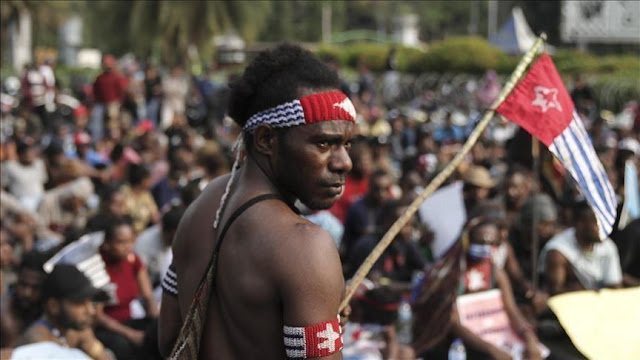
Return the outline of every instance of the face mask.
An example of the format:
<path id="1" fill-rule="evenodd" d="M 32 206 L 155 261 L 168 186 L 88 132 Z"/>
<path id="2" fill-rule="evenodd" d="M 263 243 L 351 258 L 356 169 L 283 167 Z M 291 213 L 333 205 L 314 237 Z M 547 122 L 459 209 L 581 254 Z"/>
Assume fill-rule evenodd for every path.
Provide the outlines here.
<path id="1" fill-rule="evenodd" d="M 470 244 L 469 246 L 468 253 L 469 257 L 476 260 L 481 260 L 490 258 L 492 250 L 492 246 L 487 244 Z"/>

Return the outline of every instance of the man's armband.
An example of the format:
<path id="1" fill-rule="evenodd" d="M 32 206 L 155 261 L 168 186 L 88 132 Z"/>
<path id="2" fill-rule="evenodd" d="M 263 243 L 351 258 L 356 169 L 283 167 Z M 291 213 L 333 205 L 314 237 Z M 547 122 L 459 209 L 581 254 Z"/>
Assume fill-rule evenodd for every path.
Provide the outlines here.
<path id="1" fill-rule="evenodd" d="M 177 275 L 175 267 L 172 263 L 168 269 L 162 281 L 162 288 L 164 292 L 172 296 L 176 297 L 178 296 Z"/>
<path id="2" fill-rule="evenodd" d="M 335 319 L 305 327 L 298 327 L 284 326 L 284 341 L 287 358 L 292 359 L 299 359 L 314 358 L 332 355 L 342 350 L 343 345 L 341 335 L 341 329 L 338 316 Z"/>

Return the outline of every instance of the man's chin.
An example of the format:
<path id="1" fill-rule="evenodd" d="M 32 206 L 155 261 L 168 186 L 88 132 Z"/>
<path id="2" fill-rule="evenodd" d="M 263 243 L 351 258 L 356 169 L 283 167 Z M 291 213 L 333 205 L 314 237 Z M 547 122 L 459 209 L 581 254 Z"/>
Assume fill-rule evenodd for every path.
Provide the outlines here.
<path id="1" fill-rule="evenodd" d="M 337 200 L 337 198 L 331 198 L 333 199 L 322 200 L 318 200 L 302 201 L 303 204 L 313 211 L 327 210 L 328 209 L 332 207 Z"/>

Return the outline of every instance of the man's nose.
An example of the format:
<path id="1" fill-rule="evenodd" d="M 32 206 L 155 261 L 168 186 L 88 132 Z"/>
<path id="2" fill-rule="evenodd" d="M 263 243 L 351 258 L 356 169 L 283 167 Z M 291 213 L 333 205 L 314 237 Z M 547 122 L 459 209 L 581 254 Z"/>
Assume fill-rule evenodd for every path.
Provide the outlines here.
<path id="1" fill-rule="evenodd" d="M 329 164 L 329 170 L 336 172 L 345 173 L 351 170 L 353 165 L 351 159 L 345 146 L 339 146 L 332 154 Z"/>

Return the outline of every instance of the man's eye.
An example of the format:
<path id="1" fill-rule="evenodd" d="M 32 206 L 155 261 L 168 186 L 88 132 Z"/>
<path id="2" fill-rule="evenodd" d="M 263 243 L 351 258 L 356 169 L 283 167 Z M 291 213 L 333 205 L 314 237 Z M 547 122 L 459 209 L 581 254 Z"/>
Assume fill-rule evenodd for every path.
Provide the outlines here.
<path id="1" fill-rule="evenodd" d="M 351 147 L 352 143 L 353 142 L 349 141 L 345 143 L 344 146 L 348 151 Z"/>
<path id="2" fill-rule="evenodd" d="M 317 145 L 319 148 L 324 149 L 329 147 L 329 143 L 326 141 L 320 141 L 322 142 L 318 142 Z"/>

